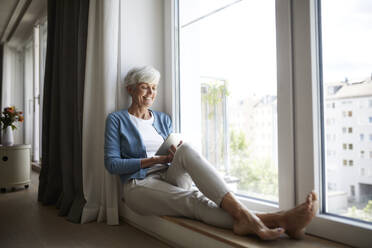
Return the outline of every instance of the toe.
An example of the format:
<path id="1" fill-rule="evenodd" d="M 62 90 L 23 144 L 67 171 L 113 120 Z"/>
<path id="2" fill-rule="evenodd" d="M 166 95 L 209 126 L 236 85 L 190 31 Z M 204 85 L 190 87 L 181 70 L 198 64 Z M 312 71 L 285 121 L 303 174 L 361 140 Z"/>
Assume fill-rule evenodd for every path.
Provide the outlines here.
<path id="1" fill-rule="evenodd" d="M 312 201 L 316 201 L 317 199 L 317 195 L 313 190 L 311 193 L 312 199 Z"/>
<path id="2" fill-rule="evenodd" d="M 274 240 L 279 238 L 285 231 L 283 228 L 277 228 L 273 229 L 268 229 L 260 231 L 258 234 L 259 237 L 264 240 Z"/>

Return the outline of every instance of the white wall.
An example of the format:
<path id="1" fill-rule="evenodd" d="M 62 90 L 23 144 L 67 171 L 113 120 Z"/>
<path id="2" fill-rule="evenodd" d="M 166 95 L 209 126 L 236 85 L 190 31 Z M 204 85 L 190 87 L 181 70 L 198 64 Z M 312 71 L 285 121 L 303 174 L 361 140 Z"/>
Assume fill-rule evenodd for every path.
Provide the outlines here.
<path id="1" fill-rule="evenodd" d="M 158 70 L 159 70 L 162 76 L 159 87 L 157 98 L 152 108 L 156 110 L 165 111 L 165 103 L 164 99 L 166 87 L 164 83 L 164 35 L 163 10 L 164 0 L 138 0 L 134 1 L 130 0 L 125 0 L 122 5 L 122 11 L 121 42 L 122 48 L 121 53 L 122 63 L 121 67 L 122 75 L 122 79 L 131 68 L 135 66 L 152 65 Z M 124 107 L 128 107 L 128 102 L 123 102 Z M 121 90 L 125 90 L 123 86 Z"/>

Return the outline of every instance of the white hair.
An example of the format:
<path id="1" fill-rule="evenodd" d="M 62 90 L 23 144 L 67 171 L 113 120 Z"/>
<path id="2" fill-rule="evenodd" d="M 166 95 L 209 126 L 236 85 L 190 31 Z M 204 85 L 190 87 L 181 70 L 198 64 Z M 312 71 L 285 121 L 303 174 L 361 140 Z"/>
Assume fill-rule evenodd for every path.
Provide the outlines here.
<path id="1" fill-rule="evenodd" d="M 154 67 L 150 66 L 146 66 L 142 67 L 136 67 L 130 70 L 127 74 L 124 80 L 125 85 L 128 86 L 132 86 L 142 82 L 146 83 L 157 84 L 159 83 L 160 77 L 160 73 Z"/>

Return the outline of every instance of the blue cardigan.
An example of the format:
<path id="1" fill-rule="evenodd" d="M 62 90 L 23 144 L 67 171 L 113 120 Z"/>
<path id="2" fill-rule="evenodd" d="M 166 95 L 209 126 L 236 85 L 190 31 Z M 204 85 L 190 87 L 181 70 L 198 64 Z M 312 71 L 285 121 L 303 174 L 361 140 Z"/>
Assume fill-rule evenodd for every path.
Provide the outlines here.
<path id="1" fill-rule="evenodd" d="M 142 159 L 147 157 L 146 153 L 146 149 L 141 136 L 138 130 L 132 122 L 129 115 L 128 110 L 122 110 L 109 114 L 106 120 L 105 137 L 104 151 L 105 155 L 104 158 L 105 168 L 112 174 L 116 174 L 120 175 L 121 180 L 123 183 L 132 178 L 142 179 L 145 178 L 148 168 L 142 169 L 140 168 L 141 160 Z M 151 110 L 154 117 L 154 121 L 153 125 L 156 131 L 165 139 L 172 131 L 172 123 L 170 118 L 167 114 L 160 112 Z"/>

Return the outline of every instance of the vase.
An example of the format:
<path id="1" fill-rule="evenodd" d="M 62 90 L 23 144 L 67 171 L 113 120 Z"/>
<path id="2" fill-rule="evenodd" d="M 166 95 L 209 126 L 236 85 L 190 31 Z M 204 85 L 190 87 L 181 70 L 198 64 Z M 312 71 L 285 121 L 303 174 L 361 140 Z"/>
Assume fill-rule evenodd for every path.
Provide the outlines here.
<path id="1" fill-rule="evenodd" d="M 10 146 L 14 144 L 14 141 L 13 130 L 11 126 L 6 127 L 8 128 L 3 129 L 2 144 L 4 146 Z"/>

